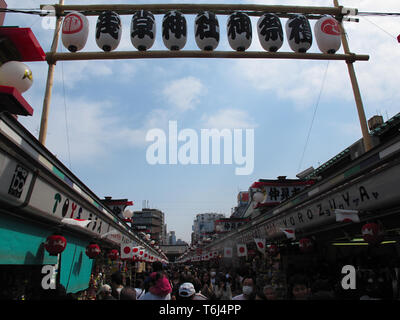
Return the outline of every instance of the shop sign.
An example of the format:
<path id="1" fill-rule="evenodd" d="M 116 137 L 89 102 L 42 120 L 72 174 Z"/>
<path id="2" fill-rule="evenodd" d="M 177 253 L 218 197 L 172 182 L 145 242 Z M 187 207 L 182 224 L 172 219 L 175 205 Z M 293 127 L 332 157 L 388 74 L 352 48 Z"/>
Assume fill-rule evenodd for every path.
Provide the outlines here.
<path id="1" fill-rule="evenodd" d="M 271 238 L 276 237 L 281 235 L 280 228 L 295 228 L 297 231 L 302 230 L 307 230 L 318 227 L 324 224 L 336 223 L 334 209 L 343 209 L 358 210 L 362 218 L 362 211 L 371 211 L 375 209 L 384 209 L 384 208 L 400 202 L 400 189 L 392 186 L 398 185 L 398 178 L 400 175 L 400 166 L 395 166 L 369 177 L 363 181 L 325 197 L 320 197 L 312 202 L 289 210 L 287 214 L 283 212 L 277 217 L 272 218 L 269 222 L 260 226 L 259 230 L 262 232 L 264 237 Z"/>

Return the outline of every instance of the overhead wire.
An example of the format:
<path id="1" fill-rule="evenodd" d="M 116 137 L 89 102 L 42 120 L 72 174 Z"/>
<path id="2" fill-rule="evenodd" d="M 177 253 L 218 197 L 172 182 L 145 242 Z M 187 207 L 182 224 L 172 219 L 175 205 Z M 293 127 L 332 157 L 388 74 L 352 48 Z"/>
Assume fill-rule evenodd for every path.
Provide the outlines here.
<path id="1" fill-rule="evenodd" d="M 67 149 L 68 155 L 69 165 L 71 171 L 72 169 L 71 157 L 70 146 L 69 131 L 68 124 L 67 109 L 66 98 L 65 81 L 64 76 L 64 72 L 63 63 L 61 63 L 62 82 L 63 90 L 64 109 L 64 113 L 66 130 Z"/>
<path id="2" fill-rule="evenodd" d="M 326 78 L 329 65 L 329 61 L 328 59 L 326 66 L 322 82 L 318 96 L 312 119 L 309 130 L 307 136 L 306 141 L 300 161 L 298 169 L 298 172 L 301 168 L 302 164 L 306 149 L 307 148 L 311 132 L 315 118 L 316 114 L 319 104 L 320 100 L 323 90 Z"/>

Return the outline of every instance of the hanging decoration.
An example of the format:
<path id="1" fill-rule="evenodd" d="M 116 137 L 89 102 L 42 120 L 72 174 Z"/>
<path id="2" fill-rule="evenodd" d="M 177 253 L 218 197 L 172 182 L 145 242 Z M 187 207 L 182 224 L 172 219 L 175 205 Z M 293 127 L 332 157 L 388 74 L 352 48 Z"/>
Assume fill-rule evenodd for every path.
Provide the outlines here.
<path id="1" fill-rule="evenodd" d="M 257 24 L 258 34 L 259 40 L 261 45 L 266 51 L 273 52 L 277 51 L 282 47 L 284 38 L 283 33 L 282 25 L 280 19 L 276 14 L 270 13 L 266 13 L 260 17 Z"/>
<path id="2" fill-rule="evenodd" d="M 66 238 L 61 235 L 57 234 L 53 234 L 47 238 L 45 243 L 44 244 L 45 249 L 49 252 L 50 256 L 56 256 L 64 251 L 66 247 L 67 243 Z"/>
<path id="3" fill-rule="evenodd" d="M 262 253 L 265 253 L 265 239 L 258 238 L 254 238 L 254 240 L 256 244 L 257 249 Z"/>
<path id="4" fill-rule="evenodd" d="M 339 49 L 341 45 L 341 35 L 339 22 L 331 16 L 324 16 L 318 20 L 315 24 L 314 29 L 315 36 L 316 38 L 317 44 L 321 52 L 325 53 L 332 54 L 336 53 Z"/>
<path id="5" fill-rule="evenodd" d="M 243 51 L 247 50 L 250 46 L 252 41 L 252 30 L 251 21 L 249 17 L 246 13 L 240 12 L 235 12 L 229 16 L 227 24 L 228 40 L 230 45 L 233 50 L 238 51 Z"/>
<path id="6" fill-rule="evenodd" d="M 26 92 L 31 87 L 33 83 L 33 79 L 32 72 L 29 67 L 25 64 L 21 62 L 17 61 L 8 61 L 0 66 L 0 85 L 13 87 L 21 93 Z"/>
<path id="7" fill-rule="evenodd" d="M 187 39 L 187 23 L 185 17 L 178 11 L 169 11 L 164 17 L 162 23 L 162 36 L 164 44 L 169 50 L 177 51 L 181 49 L 185 46 Z"/>
<path id="8" fill-rule="evenodd" d="M 122 29 L 121 20 L 118 14 L 113 11 L 104 11 L 99 15 L 96 26 L 96 42 L 99 48 L 107 52 L 115 50 L 118 46 L 120 42 L 122 33 Z"/>
<path id="9" fill-rule="evenodd" d="M 98 256 L 101 252 L 101 250 L 98 244 L 92 243 L 88 245 L 85 252 L 87 256 L 91 259 L 93 259 Z"/>
<path id="10" fill-rule="evenodd" d="M 301 251 L 305 253 L 310 252 L 312 251 L 313 247 L 313 243 L 311 239 L 307 238 L 303 238 L 299 240 L 299 247 Z"/>
<path id="11" fill-rule="evenodd" d="M 109 252 L 108 257 L 109 259 L 115 261 L 113 260 L 117 260 L 119 257 L 119 253 L 117 249 L 113 249 Z"/>
<path id="12" fill-rule="evenodd" d="M 286 33 L 290 48 L 295 52 L 304 53 L 311 47 L 312 43 L 312 33 L 309 21 L 304 15 L 299 14 L 289 19 L 286 24 Z"/>
<path id="13" fill-rule="evenodd" d="M 132 18 L 131 23 L 131 32 L 130 36 L 133 46 L 140 51 L 145 51 L 151 48 L 155 42 L 156 32 L 156 23 L 154 15 L 149 11 L 145 10 L 141 10 L 135 12 Z"/>
<path id="14" fill-rule="evenodd" d="M 78 12 L 73 12 L 66 15 L 63 22 L 62 31 L 62 42 L 64 46 L 71 52 L 76 52 L 82 50 L 85 46 L 87 41 L 89 30 L 89 22 L 86 16 Z"/>
<path id="15" fill-rule="evenodd" d="M 216 49 L 219 43 L 220 37 L 219 27 L 219 23 L 217 18 L 215 14 L 211 12 L 206 11 L 197 15 L 195 21 L 195 40 L 198 47 L 202 50 L 207 51 L 211 51 Z"/>
<path id="16" fill-rule="evenodd" d="M 361 230 L 362 235 L 364 240 L 368 243 L 372 245 L 374 245 L 378 244 L 382 242 L 384 237 L 384 233 L 381 227 L 376 223 L 366 223 L 368 224 L 364 224 Z"/>
<path id="17" fill-rule="evenodd" d="M 274 256 L 278 254 L 279 250 L 278 246 L 276 244 L 272 244 L 268 246 L 267 251 L 270 256 Z"/>

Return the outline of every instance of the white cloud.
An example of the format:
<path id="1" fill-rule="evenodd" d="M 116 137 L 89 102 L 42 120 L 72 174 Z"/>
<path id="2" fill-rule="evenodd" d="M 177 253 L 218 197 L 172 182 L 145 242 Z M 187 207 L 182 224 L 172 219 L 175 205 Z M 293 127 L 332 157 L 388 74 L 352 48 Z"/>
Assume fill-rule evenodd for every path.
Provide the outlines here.
<path id="1" fill-rule="evenodd" d="M 255 128 L 257 125 L 251 117 L 243 110 L 233 109 L 228 108 L 220 110 L 216 113 L 211 115 L 203 115 L 202 120 L 203 126 L 204 128 L 227 129 L 234 129 Z"/>
<path id="2" fill-rule="evenodd" d="M 163 94 L 169 104 L 181 111 L 185 111 L 189 110 L 194 109 L 199 102 L 199 97 L 205 93 L 206 89 L 200 80 L 194 77 L 189 76 L 181 79 L 175 80 L 166 85 L 163 90 Z"/>
<path id="3" fill-rule="evenodd" d="M 351 52 L 370 55 L 370 61 L 359 61 L 354 64 L 359 85 L 367 116 L 375 113 L 377 108 L 383 112 L 388 111 L 391 116 L 398 112 L 397 102 L 400 98 L 400 92 L 398 88 L 398 74 L 400 74 L 400 66 L 398 62 L 400 58 L 399 44 L 396 39 L 396 30 L 400 30 L 400 22 L 397 18 L 389 17 L 370 17 L 364 18 L 360 16 L 360 23 L 345 22 L 345 27 L 348 37 Z M 235 61 L 234 68 L 236 77 L 241 76 L 244 83 L 248 83 L 258 90 L 274 95 L 280 99 L 294 104 L 297 109 L 301 110 L 306 108 L 313 107 L 318 95 L 326 66 L 327 61 L 279 60 L 248 60 Z M 324 98 L 338 101 L 354 103 L 354 98 L 345 61 L 330 61 L 327 78 L 322 94 Z M 383 4 L 370 0 L 359 1 L 341 0 L 340 5 L 357 8 L 362 12 L 399 12 L 400 4 L 399 0 L 388 0 Z M 287 0 L 284 5 L 317 6 L 333 6 L 333 2 L 307 0 Z M 253 37 L 253 42 L 251 50 L 261 50 L 257 37 Z M 319 53 L 315 38 L 309 52 Z M 254 0 L 247 1 L 253 3 L 271 5 L 268 1 Z M 291 51 L 286 40 L 280 51 Z M 311 20 L 311 28 L 315 25 L 315 20 Z M 253 31 L 256 30 L 254 25 L 255 19 L 253 19 Z M 284 27 L 286 19 L 281 19 Z M 338 53 L 343 53 L 342 47 Z"/>

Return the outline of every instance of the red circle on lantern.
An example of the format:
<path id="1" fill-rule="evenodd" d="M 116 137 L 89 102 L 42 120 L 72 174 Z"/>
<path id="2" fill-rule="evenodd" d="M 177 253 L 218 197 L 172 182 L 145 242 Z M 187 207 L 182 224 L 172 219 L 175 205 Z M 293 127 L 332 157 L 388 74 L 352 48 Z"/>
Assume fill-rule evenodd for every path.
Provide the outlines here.
<path id="1" fill-rule="evenodd" d="M 96 244 L 90 244 L 86 249 L 86 254 L 88 257 L 92 259 L 99 255 L 101 252 L 100 247 Z"/>
<path id="2" fill-rule="evenodd" d="M 299 240 L 299 246 L 301 251 L 306 252 L 311 251 L 313 247 L 313 245 L 312 241 L 308 238 L 303 238 Z"/>
<path id="3" fill-rule="evenodd" d="M 374 223 L 366 223 L 362 228 L 362 235 L 364 240 L 370 244 L 379 244 L 383 239 L 383 233 L 381 229 L 378 224 Z"/>
<path id="4" fill-rule="evenodd" d="M 44 244 L 45 248 L 49 253 L 51 256 L 55 256 L 61 253 L 65 250 L 67 244 L 66 240 L 63 236 L 55 234 L 50 236 L 49 236 Z"/>
<path id="5" fill-rule="evenodd" d="M 134 248 L 133 251 L 134 253 L 138 252 L 138 248 Z"/>
<path id="6" fill-rule="evenodd" d="M 243 253 L 245 251 L 244 247 L 240 247 L 239 249 L 240 253 Z"/>
<path id="7" fill-rule="evenodd" d="M 73 14 L 69 14 L 65 19 L 63 25 L 62 33 L 67 34 L 72 34 L 80 32 L 83 28 L 83 22 L 80 16 L 76 14 L 72 13 Z"/>
<path id="8" fill-rule="evenodd" d="M 264 246 L 262 242 L 258 242 L 257 244 L 259 248 L 263 249 L 264 247 Z"/>
<path id="9" fill-rule="evenodd" d="M 327 34 L 336 36 L 340 35 L 340 31 L 338 22 L 335 19 L 331 18 L 332 19 L 326 19 L 321 25 L 321 29 L 323 32 Z"/>
<path id="10" fill-rule="evenodd" d="M 117 260 L 119 256 L 119 254 L 118 250 L 114 249 L 113 249 L 109 252 L 108 257 L 112 260 Z"/>

